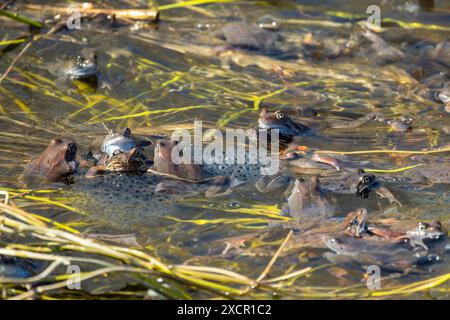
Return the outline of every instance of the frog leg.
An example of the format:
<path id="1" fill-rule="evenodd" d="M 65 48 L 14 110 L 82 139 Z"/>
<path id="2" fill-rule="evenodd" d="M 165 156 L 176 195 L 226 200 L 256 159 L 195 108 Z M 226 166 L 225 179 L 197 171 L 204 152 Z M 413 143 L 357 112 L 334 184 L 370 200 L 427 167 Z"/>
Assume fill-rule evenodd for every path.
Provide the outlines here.
<path id="1" fill-rule="evenodd" d="M 230 194 L 234 188 L 244 183 L 245 182 L 238 180 L 235 176 L 235 172 L 230 176 L 218 176 L 208 180 L 210 184 L 205 192 L 205 196 L 208 198 L 223 196 Z"/>
<path id="2" fill-rule="evenodd" d="M 96 166 L 92 167 L 86 172 L 85 177 L 88 178 L 93 178 L 99 175 L 106 173 L 108 170 L 103 166 Z"/>
<path id="3" fill-rule="evenodd" d="M 342 166 L 341 162 L 337 159 L 328 155 L 324 154 L 318 154 L 314 153 L 311 157 L 311 160 L 316 161 L 320 163 L 327 164 L 333 166 L 337 171 L 341 171 Z"/>
<path id="4" fill-rule="evenodd" d="M 267 193 L 276 191 L 282 189 L 286 189 L 289 185 L 291 181 L 291 177 L 284 175 L 279 175 L 275 177 L 266 175 L 263 175 L 255 184 L 256 189 L 261 193 Z"/>
<path id="5" fill-rule="evenodd" d="M 376 190 L 376 194 L 381 198 L 385 198 L 389 200 L 390 204 L 395 203 L 399 205 L 401 207 L 402 205 L 395 197 L 391 191 L 385 187 L 381 187 Z"/>
<path id="6" fill-rule="evenodd" d="M 189 182 L 177 180 L 171 180 L 167 179 L 158 183 L 155 188 L 155 192 L 158 192 L 172 194 L 182 194 L 186 196 L 192 196 L 198 194 L 198 191 L 194 188 L 195 185 Z"/>
<path id="7" fill-rule="evenodd" d="M 420 187 L 417 188 L 420 190 L 422 190 L 427 189 L 433 187 L 435 183 L 429 180 L 426 181 L 429 182 L 425 184 L 420 186 Z"/>
<path id="8" fill-rule="evenodd" d="M 428 246 L 424 243 L 422 238 L 418 237 L 410 236 L 406 238 L 409 240 L 409 244 L 414 248 L 421 248 L 427 251 L 429 250 Z"/>

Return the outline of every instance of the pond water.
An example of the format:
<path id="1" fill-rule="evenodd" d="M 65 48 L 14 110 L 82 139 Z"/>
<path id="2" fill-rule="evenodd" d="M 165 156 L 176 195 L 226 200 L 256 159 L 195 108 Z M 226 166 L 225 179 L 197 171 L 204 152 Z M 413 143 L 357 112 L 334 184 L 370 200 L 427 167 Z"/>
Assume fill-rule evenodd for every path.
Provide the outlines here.
<path id="1" fill-rule="evenodd" d="M 449 147 L 450 115 L 433 93 L 450 80 L 450 45 L 438 52 L 437 45 L 450 38 L 450 4 L 446 1 L 384 1 L 381 5 L 382 30 L 374 42 L 361 36 L 359 21 L 365 21 L 367 7 L 375 1 L 245 1 L 209 4 L 202 6 L 163 10 L 159 22 L 151 24 L 118 21 L 116 26 L 100 18 L 81 21 L 81 30 L 63 30 L 35 42 L 18 61 L 0 86 L 0 189 L 17 190 L 29 188 L 19 178 L 26 164 L 39 155 L 54 137 L 70 138 L 77 142 L 79 154 L 98 149 L 105 134 L 105 127 L 118 130 L 127 126 L 141 137 L 168 136 L 176 129 L 192 129 L 195 120 L 201 120 L 204 128 L 250 128 L 255 126 L 261 109 L 292 111 L 301 106 L 310 106 L 319 112 L 316 122 L 322 129 L 309 136 L 297 137 L 294 142 L 315 150 L 332 150 L 346 152 L 360 150 L 429 150 Z M 231 248 L 224 256 L 225 238 L 248 235 L 268 228 L 266 220 L 279 214 L 287 196 L 282 192 L 261 195 L 253 188 L 240 189 L 224 197 L 207 199 L 200 194 L 152 210 L 153 201 L 135 203 L 122 197 L 110 198 L 102 203 L 69 196 L 78 182 L 73 185 L 44 183 L 28 194 L 66 204 L 73 210 L 39 200 L 18 196 L 16 201 L 24 208 L 87 233 L 118 234 L 134 234 L 141 247 L 171 264 L 188 263 L 226 268 L 256 279 L 287 235 L 289 228 L 274 228 L 269 238 L 253 238 L 238 248 Z M 363 207 L 367 209 L 369 220 L 392 218 L 410 221 L 441 221 L 446 231 L 450 226 L 450 189 L 448 183 L 407 182 L 394 180 L 385 184 L 401 204 L 392 203 L 371 193 L 369 199 L 361 199 L 351 195 L 336 195 L 336 218 L 344 217 L 350 211 Z M 279 257 L 269 273 L 274 276 L 308 267 L 321 267 L 309 276 L 300 278 L 282 291 L 281 298 L 322 297 L 313 293 L 325 288 L 359 286 L 364 292 L 364 265 L 357 262 L 332 263 L 322 255 L 329 249 L 300 248 Z M 244 21 L 251 25 L 262 21 L 277 22 L 277 42 L 270 51 L 233 47 L 217 35 L 229 21 Z M 61 63 L 75 58 L 86 47 L 97 52 L 100 74 L 98 89 L 93 91 L 57 76 Z M 439 247 L 440 261 L 396 277 L 384 273 L 383 288 L 393 288 L 450 273 L 449 254 Z M 361 161 L 366 169 L 395 169 L 422 163 L 428 160 L 389 153 L 367 153 L 347 156 L 350 161 Z M 354 129 L 333 129 L 329 124 L 357 119 L 375 111 L 390 121 L 405 115 L 413 116 L 413 131 L 397 132 L 384 122 L 373 121 Z M 0 39 L 14 39 L 28 35 L 29 28 L 1 17 Z M 448 283 L 434 289 L 400 296 L 410 298 L 449 298 Z M 0 50 L 0 69 L 3 73 L 19 51 L 20 47 L 8 52 Z M 443 170 L 436 175 L 448 175 L 449 152 L 434 154 Z M 51 13 L 25 11 L 29 16 L 39 20 L 52 17 Z M 202 290 L 192 293 L 193 297 L 204 297 Z M 172 3 L 162 0 L 160 5 Z"/>

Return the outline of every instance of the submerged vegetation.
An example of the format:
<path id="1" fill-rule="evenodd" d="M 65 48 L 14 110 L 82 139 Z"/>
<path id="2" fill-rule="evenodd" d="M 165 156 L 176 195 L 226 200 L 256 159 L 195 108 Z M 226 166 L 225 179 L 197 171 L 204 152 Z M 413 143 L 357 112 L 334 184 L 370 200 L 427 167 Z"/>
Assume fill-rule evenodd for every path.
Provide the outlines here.
<path id="1" fill-rule="evenodd" d="M 286 109 L 301 105 L 311 105 L 320 110 L 319 120 L 353 120 L 369 111 L 378 111 L 391 120 L 402 114 L 417 115 L 413 133 L 403 135 L 375 124 L 336 133 L 326 127 L 323 141 L 306 136 L 296 150 L 303 154 L 315 153 L 355 158 L 366 172 L 386 175 L 403 174 L 424 164 L 407 160 L 411 156 L 449 157 L 448 114 L 437 107 L 437 102 L 423 96 L 421 85 L 403 65 L 368 61 L 352 55 L 341 57 L 334 44 L 348 40 L 366 18 L 365 8 L 357 12 L 347 5 L 338 6 L 332 1 L 310 6 L 292 1 L 176 0 L 139 6 L 132 1 L 121 1 L 118 7 L 111 1 L 99 1 L 82 9 L 82 30 L 66 30 L 66 5 L 0 2 L 0 22 L 4 27 L 0 34 L 0 142 L 4 147 L 0 155 L 0 196 L 5 197 L 0 206 L 0 286 L 2 299 L 241 299 L 276 299 L 449 298 L 450 269 L 444 248 L 442 262 L 425 270 L 413 268 L 404 273 L 383 273 L 381 288 L 370 289 L 365 285 L 368 276 L 360 265 L 328 261 L 322 257 L 323 251 L 300 248 L 293 253 L 283 251 L 295 232 L 284 226 L 268 237 L 253 237 L 273 225 L 292 222 L 293 218 L 279 214 L 285 195 L 265 196 L 238 194 L 224 200 L 195 197 L 174 201 L 179 207 L 155 217 L 143 217 L 142 223 L 118 226 L 113 219 L 80 205 L 83 199 L 69 197 L 72 187 L 56 183 L 27 186 L 21 179 L 22 167 L 43 150 L 54 137 L 64 136 L 76 139 L 83 152 L 89 150 L 105 132 L 104 128 L 130 127 L 138 134 L 148 137 L 167 135 L 174 129 L 192 129 L 193 119 L 202 119 L 205 128 L 249 128 L 254 124 L 261 108 Z M 401 181 L 392 185 L 402 201 L 389 198 L 389 203 L 372 197 L 366 206 L 380 219 L 414 219 L 428 222 L 438 218 L 449 229 L 449 185 L 406 185 Z M 276 21 L 287 29 L 282 41 L 289 44 L 274 54 L 260 54 L 252 50 L 235 50 L 222 44 L 213 33 L 228 20 L 254 20 L 268 14 L 277 16 Z M 443 21 L 426 16 L 415 19 L 396 14 L 395 8 L 382 18 L 380 30 L 405 35 L 405 50 L 415 50 L 411 43 L 419 43 L 429 35 L 436 44 L 449 36 L 448 7 L 436 12 Z M 78 55 L 80 47 L 94 47 L 99 56 L 101 75 L 94 87 L 82 81 L 60 77 L 61 62 Z M 338 211 L 338 218 L 361 204 L 352 197 L 342 197 L 344 203 Z M 11 276 L 2 276 L 2 267 L 17 264 L 19 270 Z M 292 59 L 292 50 L 305 51 L 303 57 Z M 30 264 L 38 271 L 31 274 L 25 272 Z"/>
<path id="2" fill-rule="evenodd" d="M 319 287 L 302 286 L 301 282 L 304 277 L 313 277 L 317 271 L 332 267 L 332 263 L 312 268 L 306 267 L 279 275 L 269 277 L 272 266 L 277 260 L 292 232 L 288 233 L 259 276 L 254 279 L 226 269 L 200 265 L 178 264 L 169 264 L 158 256 L 153 256 L 151 250 L 112 244 L 89 238 L 70 226 L 62 224 L 37 214 L 30 213 L 20 208 L 17 204 L 25 194 L 47 192 L 49 190 L 23 190 L 19 193 L 5 193 L 5 204 L 0 204 L 1 216 L 1 232 L 7 239 L 11 236 L 17 236 L 0 248 L 0 254 L 5 256 L 36 260 L 44 263 L 45 267 L 39 274 L 26 278 L 0 278 L 0 284 L 3 289 L 3 298 L 17 299 L 38 298 L 44 299 L 61 298 L 149 298 L 192 299 L 192 290 L 202 292 L 202 297 L 245 298 L 273 298 L 287 296 L 294 298 L 334 298 L 338 299 L 380 297 L 409 294 L 425 290 L 435 290 L 443 292 L 439 286 L 450 279 L 450 273 L 404 285 L 389 286 L 379 291 L 368 290 L 363 284 L 344 287 L 323 286 Z M 120 278 L 115 278 L 115 274 L 127 274 L 127 279 L 119 289 L 103 287 L 98 294 L 94 288 L 92 292 L 70 289 L 71 279 L 80 281 L 82 286 L 98 277 L 112 277 L 112 281 L 122 282 Z M 87 271 L 80 273 L 67 273 L 67 267 L 73 264 L 86 265 Z M 237 223 L 242 221 L 227 219 L 228 223 Z M 196 220 L 192 223 L 204 224 L 201 220 Z M 260 215 L 274 216 L 261 211 Z M 220 223 L 223 221 L 208 221 L 208 223 Z M 252 215 L 261 210 L 250 211 Z"/>

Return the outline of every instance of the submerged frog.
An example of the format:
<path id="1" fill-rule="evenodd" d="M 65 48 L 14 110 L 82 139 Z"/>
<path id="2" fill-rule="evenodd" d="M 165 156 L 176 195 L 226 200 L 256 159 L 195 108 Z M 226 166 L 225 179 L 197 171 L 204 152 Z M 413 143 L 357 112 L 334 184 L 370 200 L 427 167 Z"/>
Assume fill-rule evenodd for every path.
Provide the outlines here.
<path id="1" fill-rule="evenodd" d="M 423 184 L 427 186 L 434 184 L 450 184 L 450 162 L 441 162 L 443 163 L 429 164 L 421 164 L 400 174 L 392 174 L 378 175 L 379 179 L 383 181 L 398 182 L 405 182 L 417 184 Z"/>
<path id="2" fill-rule="evenodd" d="M 90 78 L 97 77 L 99 73 L 97 61 L 97 54 L 93 51 L 89 50 L 89 51 L 84 50 L 81 55 L 77 56 L 73 64 L 70 65 L 65 72 L 67 77 L 72 80 L 81 80 Z"/>
<path id="3" fill-rule="evenodd" d="M 377 265 L 386 270 L 399 271 L 405 272 L 420 264 L 429 262 L 429 256 L 427 251 L 422 249 L 412 249 L 410 245 L 406 243 L 388 240 L 374 242 L 365 240 L 365 238 L 357 238 L 345 236 L 327 235 L 323 235 L 322 239 L 325 245 L 335 253 L 324 255 L 330 260 L 334 262 L 348 262 L 352 261 L 366 265 Z"/>
<path id="4" fill-rule="evenodd" d="M 442 84 L 440 88 L 435 91 L 434 97 L 436 101 L 441 102 L 444 106 L 444 111 L 449 112 L 450 114 L 450 82 L 446 82 Z"/>
<path id="5" fill-rule="evenodd" d="M 78 166 L 78 162 L 76 161 L 77 145 L 76 143 L 70 140 L 64 140 L 57 138 L 51 141 L 49 145 L 40 157 L 30 163 L 25 169 L 23 175 L 24 179 L 33 178 L 45 177 L 48 181 L 53 182 L 62 181 L 66 183 L 72 182 L 73 175 L 76 173 Z"/>
<path id="6" fill-rule="evenodd" d="M 324 188 L 332 192 L 346 194 L 354 194 L 363 199 L 368 198 L 371 191 L 379 189 L 381 185 L 377 178 L 372 174 L 367 174 L 363 169 L 358 169 L 356 172 L 352 171 L 345 172 L 338 177 L 326 177 L 322 178 L 322 183 Z"/>
<path id="7" fill-rule="evenodd" d="M 74 59 L 67 61 L 58 61 L 53 63 L 48 66 L 47 70 L 58 78 L 56 81 L 59 85 L 64 87 L 67 81 L 71 81 L 81 92 L 95 92 L 100 84 L 98 83 L 106 84 L 106 80 L 102 77 L 98 67 L 97 55 L 95 51 L 91 49 L 86 48 L 81 50 L 81 53 Z"/>
<path id="8" fill-rule="evenodd" d="M 267 109 L 263 109 L 259 114 L 258 123 L 260 129 L 273 130 L 278 130 L 280 138 L 287 140 L 296 136 L 301 136 L 307 133 L 311 133 L 314 127 L 314 131 L 323 129 L 328 127 L 335 129 L 354 129 L 363 125 L 369 121 L 377 119 L 381 115 L 377 113 L 370 113 L 361 117 L 360 118 L 348 121 L 342 121 L 331 123 L 320 122 L 312 118 L 302 116 L 301 109 L 297 108 L 296 111 L 290 112 L 286 112 L 281 110 L 269 111 Z M 308 126 L 300 122 L 308 123 Z"/>
<path id="9" fill-rule="evenodd" d="M 27 278 L 31 277 L 41 272 L 46 263 L 40 261 L 36 261 L 29 259 L 0 255 L 0 278 L 15 278 L 13 279 Z"/>
<path id="10" fill-rule="evenodd" d="M 64 61 L 63 62 L 59 61 L 52 64 L 48 67 L 49 71 L 60 79 L 77 80 L 84 80 L 98 77 L 99 73 L 97 58 L 97 54 L 91 49 L 84 48 L 81 52 L 74 60 Z"/>
<path id="11" fill-rule="evenodd" d="M 360 23 L 356 28 L 355 33 L 359 43 L 358 54 L 362 57 L 372 59 L 370 60 L 375 61 L 379 64 L 388 64 L 396 62 L 401 60 L 405 57 L 404 53 L 400 50 L 390 45 L 379 35 L 374 31 L 368 28 L 364 23 Z M 364 39 L 370 43 L 368 47 L 363 46 L 364 42 Z"/>
<path id="12" fill-rule="evenodd" d="M 347 216 L 340 222 L 336 219 L 326 219 L 319 221 L 309 221 L 299 222 L 298 228 L 300 228 L 300 232 L 293 235 L 290 241 L 286 245 L 285 250 L 290 251 L 305 247 L 318 248 L 325 248 L 326 246 L 322 239 L 323 235 L 327 234 L 330 235 L 345 235 L 351 237 L 362 237 L 365 232 L 366 233 L 367 209 L 358 209 L 347 214 Z"/>
<path id="13" fill-rule="evenodd" d="M 426 250 L 428 250 L 427 242 L 439 240 L 443 238 L 445 234 L 439 221 L 434 221 L 430 223 L 421 222 L 412 224 L 404 221 L 400 221 L 397 223 L 391 223 L 387 226 L 374 223 L 367 227 L 367 233 L 370 237 L 372 239 L 380 238 L 401 241 L 408 240 L 413 247 L 418 246 Z"/>
<path id="14" fill-rule="evenodd" d="M 263 109 L 259 115 L 258 124 L 260 129 L 274 130 L 278 130 L 281 138 L 286 137 L 296 136 L 300 136 L 306 133 L 310 129 L 306 126 L 300 123 L 295 121 L 281 110 L 277 110 L 273 112 L 269 112 L 267 109 Z"/>
<path id="15" fill-rule="evenodd" d="M 404 115 L 392 120 L 387 120 L 386 123 L 391 126 L 394 131 L 403 133 L 407 132 L 412 131 L 413 127 L 412 125 L 414 121 L 414 119 L 409 115 Z"/>
<path id="16" fill-rule="evenodd" d="M 264 29 L 257 25 L 249 24 L 245 22 L 231 22 L 223 26 L 219 32 L 216 32 L 216 36 L 226 41 L 228 45 L 235 48 L 260 51 L 265 52 L 275 51 L 281 38 L 278 33 Z"/>
<path id="17" fill-rule="evenodd" d="M 308 180 L 297 178 L 290 195 L 287 199 L 287 204 L 282 209 L 282 213 L 293 217 L 299 220 L 307 219 L 308 220 L 323 220 L 329 218 L 334 211 L 334 206 L 329 198 L 324 193 L 320 187 L 318 177 L 314 177 Z"/>

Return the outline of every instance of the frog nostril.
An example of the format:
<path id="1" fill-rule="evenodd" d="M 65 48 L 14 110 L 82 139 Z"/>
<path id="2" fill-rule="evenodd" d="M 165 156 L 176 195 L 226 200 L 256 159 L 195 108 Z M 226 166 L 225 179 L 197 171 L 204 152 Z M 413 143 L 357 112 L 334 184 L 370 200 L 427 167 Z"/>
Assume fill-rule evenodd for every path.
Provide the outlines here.
<path id="1" fill-rule="evenodd" d="M 67 149 L 68 147 L 68 151 L 71 153 L 76 153 L 77 149 L 77 147 L 75 143 L 69 143 Z"/>

